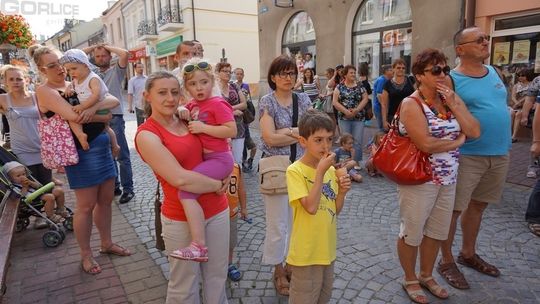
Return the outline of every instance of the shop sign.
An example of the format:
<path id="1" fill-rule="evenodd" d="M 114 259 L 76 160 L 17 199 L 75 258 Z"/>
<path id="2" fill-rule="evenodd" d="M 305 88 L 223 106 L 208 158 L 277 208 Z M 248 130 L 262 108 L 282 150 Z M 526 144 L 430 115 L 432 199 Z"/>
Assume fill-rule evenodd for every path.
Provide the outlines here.
<path id="1" fill-rule="evenodd" d="M 128 62 L 136 62 L 140 61 L 140 59 L 147 57 L 145 48 L 139 48 L 141 49 L 131 50 L 129 52 Z"/>
<path id="2" fill-rule="evenodd" d="M 157 43 L 156 49 L 157 53 L 157 56 L 162 56 L 168 54 L 174 53 L 176 52 L 176 48 L 183 40 L 183 36 L 181 35 L 177 35 L 179 36 L 172 37 Z"/>
<path id="3" fill-rule="evenodd" d="M 407 33 L 402 30 L 399 29 L 395 30 L 383 31 L 383 37 L 382 41 L 383 43 L 383 47 L 387 47 L 400 45 L 405 43 L 407 40 Z"/>

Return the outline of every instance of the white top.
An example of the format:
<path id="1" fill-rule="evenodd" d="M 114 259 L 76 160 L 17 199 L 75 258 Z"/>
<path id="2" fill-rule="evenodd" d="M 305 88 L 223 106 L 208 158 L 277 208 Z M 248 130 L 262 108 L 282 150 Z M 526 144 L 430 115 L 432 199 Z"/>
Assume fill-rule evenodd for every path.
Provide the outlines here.
<path id="1" fill-rule="evenodd" d="M 81 104 L 82 104 L 88 100 L 92 93 L 90 87 L 90 80 L 94 78 L 98 79 L 100 83 L 101 89 L 99 97 L 98 102 L 104 101 L 105 96 L 108 92 L 108 89 L 104 82 L 98 75 L 91 71 L 88 76 L 83 82 L 79 84 L 77 80 L 73 81 L 75 91 L 76 91 L 79 100 Z"/>

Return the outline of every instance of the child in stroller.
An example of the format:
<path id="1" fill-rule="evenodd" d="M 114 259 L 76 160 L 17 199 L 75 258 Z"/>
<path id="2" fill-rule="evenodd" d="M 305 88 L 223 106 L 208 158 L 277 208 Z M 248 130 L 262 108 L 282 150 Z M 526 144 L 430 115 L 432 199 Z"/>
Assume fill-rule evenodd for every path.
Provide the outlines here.
<path id="1" fill-rule="evenodd" d="M 10 161 L 3 165 L 2 171 L 9 179 L 12 183 L 15 192 L 21 196 L 25 197 L 36 191 L 38 189 L 42 187 L 39 183 L 30 179 L 27 175 L 27 169 L 20 163 L 16 161 Z M 38 198 L 44 202 L 43 210 L 44 209 L 46 217 L 55 224 L 63 223 L 66 217 L 70 217 L 70 214 L 64 205 L 65 201 L 64 193 L 63 189 L 59 185 L 55 185 L 50 193 L 43 194 Z M 56 211 L 55 208 L 55 202 L 56 204 Z"/>

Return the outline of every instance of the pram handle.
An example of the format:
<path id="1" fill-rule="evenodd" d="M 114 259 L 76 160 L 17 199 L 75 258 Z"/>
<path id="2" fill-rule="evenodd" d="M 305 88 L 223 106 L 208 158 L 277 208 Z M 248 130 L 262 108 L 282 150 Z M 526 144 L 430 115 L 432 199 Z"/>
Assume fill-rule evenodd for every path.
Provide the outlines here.
<path id="1" fill-rule="evenodd" d="M 33 201 L 37 198 L 46 193 L 51 192 L 55 185 L 54 181 L 49 183 L 43 186 L 24 198 L 24 202 L 27 203 L 29 203 Z"/>

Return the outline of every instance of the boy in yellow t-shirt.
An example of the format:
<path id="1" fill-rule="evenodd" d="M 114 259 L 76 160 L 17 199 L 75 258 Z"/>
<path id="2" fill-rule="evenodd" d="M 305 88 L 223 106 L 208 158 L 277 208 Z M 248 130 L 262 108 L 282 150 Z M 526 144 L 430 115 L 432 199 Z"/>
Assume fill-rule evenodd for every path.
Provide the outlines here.
<path id="1" fill-rule="evenodd" d="M 240 280 L 242 275 L 236 266 L 232 262 L 234 249 L 237 243 L 237 224 L 238 213 L 240 213 L 240 217 L 244 220 L 248 221 L 246 203 L 246 193 L 244 187 L 243 179 L 241 173 L 240 166 L 235 162 L 228 189 L 227 190 L 227 196 L 229 204 L 230 214 L 230 230 L 229 253 L 229 258 L 228 275 L 229 279 L 236 282 Z"/>
<path id="2" fill-rule="evenodd" d="M 292 267 L 292 275 L 289 293 L 289 303 L 328 303 L 331 297 L 336 253 L 337 226 L 336 226 L 337 216 L 343 207 L 345 196 L 351 185 L 350 177 L 346 173 L 338 177 L 335 170 L 332 166 L 335 161 L 335 154 L 331 152 L 334 126 L 332 120 L 324 113 L 314 110 L 308 110 L 301 118 L 299 122 L 299 142 L 306 151 L 300 159 L 289 166 L 286 173 L 289 200 L 293 213 L 293 219 L 292 230 L 286 262 Z"/>

